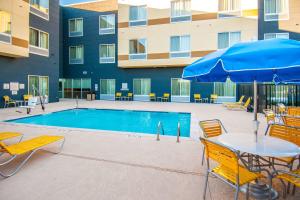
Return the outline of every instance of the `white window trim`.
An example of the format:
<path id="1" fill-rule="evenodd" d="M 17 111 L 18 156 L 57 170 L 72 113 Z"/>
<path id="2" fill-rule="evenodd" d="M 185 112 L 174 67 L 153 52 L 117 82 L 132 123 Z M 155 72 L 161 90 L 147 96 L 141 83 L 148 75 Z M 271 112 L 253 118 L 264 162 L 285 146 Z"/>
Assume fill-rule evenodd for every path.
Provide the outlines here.
<path id="1" fill-rule="evenodd" d="M 48 53 L 48 55 L 41 54 L 34 52 L 30 51 L 29 53 L 42 56 L 47 57 L 49 57 L 50 41 L 50 35 L 49 33 L 33 27 L 28 27 L 31 29 L 37 30 L 39 33 L 38 41 L 39 45 L 38 47 L 30 44 L 30 41 L 29 43 L 29 47 L 28 47 L 30 50 L 30 47 L 36 48 L 42 50 L 46 50 Z M 41 31 L 42 33 L 46 33 L 48 36 L 48 49 L 40 47 L 40 35 Z"/>
<path id="2" fill-rule="evenodd" d="M 189 97 L 190 99 L 191 94 L 191 83 L 190 81 L 190 86 L 189 90 L 190 88 L 189 94 L 190 92 L 190 95 L 181 95 L 181 83 L 180 86 L 180 95 L 173 95 L 172 92 L 172 87 L 173 83 L 172 85 L 172 80 L 177 80 L 175 79 L 184 80 L 181 78 L 171 78 L 171 93 L 172 97 Z"/>
<path id="3" fill-rule="evenodd" d="M 116 79 L 100 79 L 100 85 L 99 83 L 100 88 L 99 86 L 99 91 L 100 95 L 108 95 L 115 96 L 116 90 Z M 103 80 L 107 80 L 105 81 L 112 80 L 114 81 L 114 85 L 115 89 L 114 87 L 114 93 L 112 94 L 107 94 L 101 93 L 101 81 Z"/>
<path id="4" fill-rule="evenodd" d="M 264 21 L 282 21 L 289 20 L 290 16 L 289 5 L 289 0 L 285 0 L 287 4 L 287 8 L 288 8 L 286 13 L 268 13 L 267 15 L 266 10 L 266 4 L 265 0 L 264 1 Z M 284 18 L 280 18 L 279 16 L 279 19 L 266 19 L 266 15 L 267 16 L 269 15 L 275 15 L 282 16 L 286 15 L 286 17 Z"/>
<path id="5" fill-rule="evenodd" d="M 99 62 L 100 64 L 111 63 L 115 63 L 116 61 L 115 56 L 116 58 L 115 53 L 116 55 L 116 51 L 115 47 L 116 47 L 115 43 L 112 43 L 108 44 L 110 43 L 107 43 L 103 44 L 99 44 Z M 113 45 L 114 47 L 115 52 L 114 57 L 102 57 L 105 58 L 112 58 L 115 60 L 112 62 L 101 62 L 101 45 Z"/>
<path id="6" fill-rule="evenodd" d="M 133 95 L 139 97 L 148 97 L 149 95 L 150 94 L 143 95 L 136 94 L 134 93 L 135 89 L 134 86 L 134 81 L 136 80 L 149 79 L 150 81 L 150 92 L 151 94 L 151 90 L 152 92 L 151 87 L 152 89 L 151 85 L 151 78 L 134 78 L 132 84 L 133 82 Z"/>
<path id="7" fill-rule="evenodd" d="M 73 45 L 71 46 L 69 46 L 69 61 L 69 65 L 80 65 L 84 64 L 84 45 L 75 45 L 76 46 Z M 70 51 L 71 47 L 78 47 L 81 46 L 83 49 L 83 55 L 82 62 L 80 63 L 72 63 L 70 62 L 71 60 Z"/>
<path id="8" fill-rule="evenodd" d="M 68 20 L 68 29 L 69 37 L 80 37 L 84 36 L 84 32 L 83 34 L 84 30 L 83 28 L 84 24 L 84 21 L 82 17 L 80 18 L 72 18 Z M 75 36 L 71 36 L 70 33 L 74 33 L 70 31 L 70 22 L 71 20 L 75 20 L 75 24 L 77 19 L 78 20 L 81 19 L 82 21 L 82 30 L 81 35 Z"/>
<path id="9" fill-rule="evenodd" d="M 278 35 L 283 34 L 287 34 L 289 39 L 289 32 L 276 32 L 274 33 L 264 33 L 264 40 L 266 40 L 266 35 L 271 34 L 275 34 L 276 38 L 275 36 L 276 39 Z"/>
<path id="10" fill-rule="evenodd" d="M 185 58 L 189 58 L 191 57 L 191 36 L 189 35 L 173 35 L 175 36 L 170 36 L 170 48 L 169 57 L 170 59 Z M 190 50 L 188 51 L 171 51 L 171 43 L 172 45 L 171 41 L 171 38 L 174 37 L 179 37 L 180 41 L 179 39 L 179 44 L 181 44 L 181 40 L 183 36 L 184 37 L 185 36 L 189 36 L 190 40 L 190 44 L 189 47 L 190 45 Z M 189 57 L 171 57 L 172 52 L 173 53 L 189 53 L 190 55 Z"/>
<path id="11" fill-rule="evenodd" d="M 141 38 L 139 39 L 130 39 L 129 42 L 129 56 L 140 55 L 145 55 L 146 56 L 145 59 L 129 59 L 132 60 L 147 60 L 148 59 L 148 55 L 147 51 L 148 53 L 147 47 L 148 49 L 148 43 L 146 38 Z M 130 51 L 130 42 L 131 40 L 135 40 L 140 41 L 138 40 L 142 40 L 145 39 L 145 53 L 141 53 L 131 54 Z"/>
<path id="12" fill-rule="evenodd" d="M 46 18 L 42 16 L 37 14 L 30 11 L 30 13 L 43 19 L 49 21 L 50 19 L 49 15 L 50 11 L 50 0 L 48 0 L 48 13 L 41 11 L 41 10 L 34 7 L 30 4 L 30 0 L 29 0 L 29 4 L 30 8 L 37 10 L 44 13 L 48 15 L 48 18 Z"/>
<path id="13" fill-rule="evenodd" d="M 140 19 L 136 20 L 130 20 L 130 7 L 132 6 L 129 6 L 129 16 L 128 14 L 129 20 L 129 25 L 131 21 L 132 22 L 141 22 L 146 21 L 146 24 L 144 25 L 138 25 L 141 26 L 147 26 L 148 24 L 148 9 L 147 5 L 140 5 L 134 6 L 133 4 L 133 7 L 145 7 L 146 9 L 146 18 L 143 20 L 138 20 Z M 131 26 L 134 27 L 136 26 Z"/>
<path id="14" fill-rule="evenodd" d="M 115 32 L 116 28 L 116 20 L 115 22 L 116 18 L 116 15 L 112 13 L 113 14 L 100 15 L 99 18 L 99 35 L 104 35 L 115 34 L 116 30 Z M 114 16 L 114 28 L 101 28 L 100 25 L 101 17 L 106 16 L 110 16 L 110 15 Z M 100 33 L 100 30 L 110 30 L 113 29 L 114 31 L 114 33 Z"/>

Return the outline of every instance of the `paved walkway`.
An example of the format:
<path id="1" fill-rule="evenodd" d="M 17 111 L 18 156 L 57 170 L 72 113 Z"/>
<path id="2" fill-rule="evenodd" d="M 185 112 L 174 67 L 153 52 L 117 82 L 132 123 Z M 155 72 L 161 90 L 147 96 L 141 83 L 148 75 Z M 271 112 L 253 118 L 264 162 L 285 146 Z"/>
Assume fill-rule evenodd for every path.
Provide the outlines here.
<path id="1" fill-rule="evenodd" d="M 18 125 L 0 122 L 0 131 L 17 131 L 22 133 L 28 138 L 42 134 L 62 135 L 66 137 L 66 143 L 61 154 L 55 155 L 44 152 L 37 153 L 24 167 L 19 173 L 12 177 L 7 179 L 0 178 L 0 199 L 17 200 L 22 199 L 27 200 L 83 200 L 87 199 L 124 200 L 197 200 L 202 198 L 205 168 L 201 166 L 202 147 L 198 139 L 201 133 L 198 124 L 199 120 L 218 118 L 222 120 L 229 132 L 240 132 L 252 134 L 253 129 L 252 120 L 252 113 L 236 111 L 228 111 L 220 105 L 206 104 L 179 103 L 131 102 L 97 101 L 90 102 L 84 101 L 79 101 L 79 107 L 92 108 L 103 108 L 166 111 L 190 112 L 192 117 L 191 122 L 191 139 L 181 139 L 181 143 L 176 143 L 176 137 L 161 136 L 161 141 L 157 142 L 154 135 L 141 135 L 103 131 L 69 129 L 53 127 L 41 127 L 29 125 Z M 233 189 L 214 178 L 210 178 L 209 185 L 208 199 L 232 199 L 234 193 Z M 16 108 L 0 109 L 0 121 L 26 116 L 26 111 Z M 77 105 L 74 100 L 64 100 L 58 103 L 48 104 L 44 113 L 73 108 Z M 264 132 L 266 126 L 264 118 L 260 114 L 260 135 Z M 39 107 L 33 111 L 32 115 L 43 113 Z M 53 145 L 48 148 L 53 149 L 57 146 Z M 298 196 L 289 199 L 300 198 L 298 191 Z M 244 199 L 243 194 L 240 199 Z"/>

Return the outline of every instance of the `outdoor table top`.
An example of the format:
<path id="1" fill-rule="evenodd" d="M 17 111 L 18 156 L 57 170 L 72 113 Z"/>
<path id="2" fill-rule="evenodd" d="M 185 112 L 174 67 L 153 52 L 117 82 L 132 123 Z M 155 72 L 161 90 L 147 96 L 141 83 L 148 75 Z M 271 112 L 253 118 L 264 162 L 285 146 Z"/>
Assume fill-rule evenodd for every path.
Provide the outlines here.
<path id="1" fill-rule="evenodd" d="M 293 157 L 300 154 L 300 148 L 296 145 L 290 142 L 277 138 L 269 136 L 259 135 L 256 143 L 254 134 L 232 133 L 226 133 L 228 134 L 223 134 L 219 136 L 208 139 L 220 143 L 226 146 L 239 151 L 243 153 L 248 153 L 264 157 Z"/>

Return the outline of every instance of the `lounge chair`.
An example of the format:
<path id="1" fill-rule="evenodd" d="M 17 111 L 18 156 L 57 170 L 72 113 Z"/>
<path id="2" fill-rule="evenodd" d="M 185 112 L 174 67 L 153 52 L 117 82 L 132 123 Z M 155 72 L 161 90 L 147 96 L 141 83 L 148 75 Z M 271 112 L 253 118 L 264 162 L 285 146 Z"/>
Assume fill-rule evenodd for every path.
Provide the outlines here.
<path id="1" fill-rule="evenodd" d="M 156 94 L 154 93 L 150 93 L 149 96 L 149 100 L 152 101 L 156 101 Z"/>
<path id="2" fill-rule="evenodd" d="M 20 164 L 18 164 L 16 168 L 9 173 L 6 173 L 2 171 L 0 171 L 1 176 L 6 178 L 12 176 L 18 172 L 35 152 L 42 149 L 46 146 L 53 143 L 60 141 L 62 141 L 61 147 L 60 148 L 58 152 L 52 152 L 54 153 L 58 153 L 61 151 L 64 144 L 64 137 L 62 136 L 52 136 L 45 135 L 37 137 L 36 137 L 19 143 L 7 146 L 4 142 L 0 142 L 0 151 L 3 153 L 10 155 L 9 159 L 1 163 L 0 162 L 0 166 L 5 166 L 10 163 L 14 160 L 19 156 L 20 156 L 28 154 Z"/>
<path id="3" fill-rule="evenodd" d="M 300 117 L 298 116 L 282 116 L 283 123 L 288 126 L 299 127 L 300 127 Z"/>
<path id="4" fill-rule="evenodd" d="M 164 93 L 162 99 L 162 101 L 167 102 L 169 102 L 170 94 L 168 93 Z"/>
<path id="5" fill-rule="evenodd" d="M 121 92 L 117 92 L 115 96 L 115 100 L 122 100 L 122 93 Z"/>
<path id="6" fill-rule="evenodd" d="M 201 104 L 202 101 L 201 94 L 194 94 L 194 102 L 197 103 L 195 102 L 200 102 Z"/>
<path id="7" fill-rule="evenodd" d="M 246 102 L 242 105 L 237 105 L 239 104 L 236 105 L 232 104 L 234 105 L 229 105 L 225 107 L 228 108 L 230 110 L 247 110 L 247 109 L 251 102 L 251 98 L 249 97 Z"/>
<path id="8" fill-rule="evenodd" d="M 16 101 L 10 98 L 9 96 L 5 95 L 4 97 L 3 95 L 4 103 L 4 108 L 6 108 L 10 106 L 10 105 L 14 105 L 15 108 L 16 106 Z"/>
<path id="9" fill-rule="evenodd" d="M 202 142 L 206 149 L 205 153 L 207 161 L 207 168 L 205 181 L 204 186 L 203 200 L 207 199 L 206 198 L 206 190 L 207 190 L 209 174 L 211 174 L 215 177 L 221 179 L 225 183 L 229 184 L 231 187 L 235 188 L 235 195 L 234 199 L 237 200 L 238 198 L 241 187 L 245 185 L 246 187 L 246 199 L 249 199 L 249 187 L 251 182 L 261 178 L 266 178 L 262 174 L 258 173 L 251 172 L 247 167 L 239 163 L 242 157 L 239 151 L 232 149 L 218 143 L 213 142 L 207 139 L 200 137 L 201 142 Z M 210 163 L 210 159 L 215 161 L 218 165 L 212 169 Z"/>
<path id="10" fill-rule="evenodd" d="M 210 97 L 210 103 L 216 103 L 217 99 L 218 99 L 218 95 L 216 94 L 211 94 Z"/>
<path id="11" fill-rule="evenodd" d="M 241 96 L 238 102 L 229 102 L 223 103 L 223 107 L 224 105 L 225 107 L 229 105 L 242 105 L 243 103 L 243 101 L 245 97 L 244 95 L 242 96 Z"/>
<path id="12" fill-rule="evenodd" d="M 30 114 L 31 110 L 34 109 L 37 103 L 38 99 L 37 97 L 30 97 L 28 101 L 28 104 L 24 106 L 20 106 L 18 107 L 27 109 L 27 114 Z"/>

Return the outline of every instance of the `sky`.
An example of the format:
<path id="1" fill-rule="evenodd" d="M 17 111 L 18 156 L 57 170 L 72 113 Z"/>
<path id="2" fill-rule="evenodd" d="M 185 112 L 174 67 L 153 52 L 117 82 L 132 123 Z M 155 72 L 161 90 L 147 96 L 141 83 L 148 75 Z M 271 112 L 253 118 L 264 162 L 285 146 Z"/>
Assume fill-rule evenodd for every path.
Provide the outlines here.
<path id="1" fill-rule="evenodd" d="M 62 5 L 69 4 L 77 3 L 89 1 L 87 0 L 60 0 L 60 2 Z"/>

